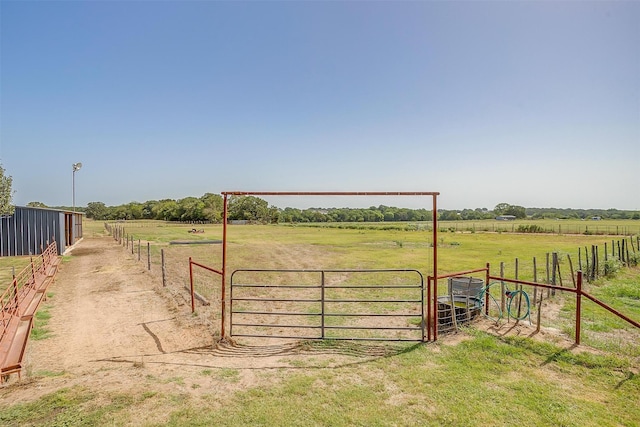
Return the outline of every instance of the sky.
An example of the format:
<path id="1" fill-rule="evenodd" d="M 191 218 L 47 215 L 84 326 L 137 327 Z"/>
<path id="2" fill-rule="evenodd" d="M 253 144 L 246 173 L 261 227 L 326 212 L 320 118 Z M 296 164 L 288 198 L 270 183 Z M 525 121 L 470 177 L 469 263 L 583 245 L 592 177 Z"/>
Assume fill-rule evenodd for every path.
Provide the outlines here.
<path id="1" fill-rule="evenodd" d="M 76 206 L 98 201 L 110 205 L 236 191 L 439 191 L 438 206 L 443 209 L 490 208 L 501 202 L 528 207 L 640 209 L 640 1 L 21 1 L 1 0 L 0 5 L 0 163 L 13 179 L 14 203 L 42 202 L 49 206 L 71 205 L 74 185 Z M 266 199 L 280 207 L 391 206 L 430 208 L 431 198 L 293 198 Z M 84 163 L 74 178 L 71 164 Z"/>

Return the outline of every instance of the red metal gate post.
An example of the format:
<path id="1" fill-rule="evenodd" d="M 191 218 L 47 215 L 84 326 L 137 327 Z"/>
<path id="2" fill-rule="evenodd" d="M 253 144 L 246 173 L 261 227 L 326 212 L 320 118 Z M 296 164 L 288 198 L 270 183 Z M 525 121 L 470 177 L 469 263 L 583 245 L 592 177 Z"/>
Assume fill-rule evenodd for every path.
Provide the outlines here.
<path id="1" fill-rule="evenodd" d="M 323 270 L 321 273 L 321 338 L 325 340 L 325 273 Z"/>
<path id="2" fill-rule="evenodd" d="M 431 298 L 431 281 L 432 277 L 428 275 L 427 280 L 427 300 L 426 304 L 427 308 L 427 320 L 426 318 L 427 326 L 427 340 L 431 342 L 432 334 L 432 324 L 431 317 L 432 313 Z"/>
<path id="3" fill-rule="evenodd" d="M 432 195 L 433 213 L 432 211 L 433 227 L 433 284 L 433 301 L 434 299 L 433 308 L 433 337 L 434 341 L 437 341 L 437 290 L 438 264 L 438 222 L 437 199 L 437 193 Z"/>
<path id="4" fill-rule="evenodd" d="M 225 338 L 225 324 L 226 302 L 225 295 L 226 273 L 226 264 L 227 242 L 227 233 L 228 211 L 228 198 L 227 194 L 223 194 L 223 242 L 222 247 L 221 292 L 221 309 L 222 313 L 221 318 L 221 338 Z"/>
<path id="5" fill-rule="evenodd" d="M 438 334 L 438 326 L 437 317 L 438 309 L 437 305 L 438 293 L 438 287 L 437 283 L 438 281 L 437 276 L 433 276 L 433 314 L 435 321 L 434 320 L 433 331 L 433 340 L 437 342 Z"/>

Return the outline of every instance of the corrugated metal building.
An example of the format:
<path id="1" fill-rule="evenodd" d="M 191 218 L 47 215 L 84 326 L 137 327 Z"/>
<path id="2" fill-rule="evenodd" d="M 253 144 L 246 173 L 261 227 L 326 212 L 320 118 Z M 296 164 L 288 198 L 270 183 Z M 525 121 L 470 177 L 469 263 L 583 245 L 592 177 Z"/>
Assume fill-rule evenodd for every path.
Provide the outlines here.
<path id="1" fill-rule="evenodd" d="M 82 224 L 83 214 L 79 212 L 74 212 L 44 208 L 28 207 L 22 207 L 16 206 L 14 214 L 10 216 L 0 217 L 0 256 L 12 256 L 35 255 L 40 254 L 52 240 L 55 240 L 60 254 L 79 240 L 82 236 Z"/>

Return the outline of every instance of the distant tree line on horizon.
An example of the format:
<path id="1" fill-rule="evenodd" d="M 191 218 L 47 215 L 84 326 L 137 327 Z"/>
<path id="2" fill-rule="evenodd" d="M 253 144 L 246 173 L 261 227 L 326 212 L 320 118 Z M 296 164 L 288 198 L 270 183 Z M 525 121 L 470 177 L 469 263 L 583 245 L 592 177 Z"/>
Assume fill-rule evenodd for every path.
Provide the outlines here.
<path id="1" fill-rule="evenodd" d="M 283 209 L 273 206 L 269 206 L 267 201 L 254 196 L 231 196 L 228 201 L 228 219 L 262 223 L 362 222 L 431 221 L 432 217 L 431 210 L 392 207 L 383 205 L 366 208 L 314 208 L 302 209 L 287 207 Z M 176 200 L 172 199 L 153 200 L 142 203 L 132 202 L 117 206 L 107 206 L 101 202 L 89 202 L 86 207 L 76 207 L 77 211 L 85 213 L 88 218 L 99 220 L 138 220 L 142 219 L 190 222 L 206 222 L 221 223 L 223 214 L 223 196 L 207 192 L 201 197 L 188 197 Z M 439 221 L 460 221 L 494 219 L 498 216 L 512 216 L 518 219 L 589 219 L 595 217 L 603 219 L 633 219 L 640 220 L 640 211 L 629 211 L 614 209 L 526 208 L 501 202 L 491 210 L 484 208 L 453 210 L 438 209 L 438 217 Z M 26 206 L 48 207 L 39 202 L 31 202 Z M 54 207 L 69 210 L 70 207 Z"/>

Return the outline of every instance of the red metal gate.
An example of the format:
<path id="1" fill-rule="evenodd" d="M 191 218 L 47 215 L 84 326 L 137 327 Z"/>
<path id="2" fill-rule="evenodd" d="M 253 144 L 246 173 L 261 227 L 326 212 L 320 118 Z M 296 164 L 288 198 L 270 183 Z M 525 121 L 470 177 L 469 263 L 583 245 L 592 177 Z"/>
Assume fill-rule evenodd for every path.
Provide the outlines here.
<path id="1" fill-rule="evenodd" d="M 366 270 L 281 270 L 242 269 L 232 272 L 230 283 L 230 336 L 243 337 L 395 341 L 425 341 L 424 282 L 422 274 L 416 270 L 400 269 Z"/>

